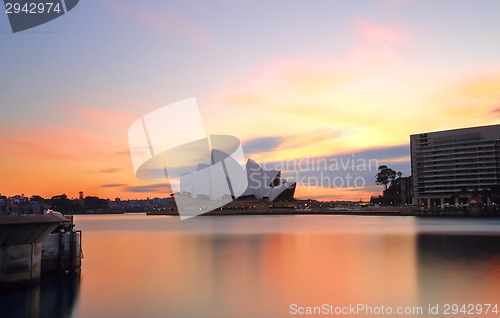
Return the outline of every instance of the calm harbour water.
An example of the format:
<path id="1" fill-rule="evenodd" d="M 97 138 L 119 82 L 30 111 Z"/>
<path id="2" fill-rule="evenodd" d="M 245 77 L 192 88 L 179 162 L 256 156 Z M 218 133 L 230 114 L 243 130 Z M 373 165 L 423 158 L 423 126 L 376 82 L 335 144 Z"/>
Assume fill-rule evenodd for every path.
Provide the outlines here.
<path id="1" fill-rule="evenodd" d="M 129 215 L 77 216 L 75 221 L 77 229 L 82 229 L 84 258 L 81 275 L 45 281 L 37 289 L 12 295 L 3 295 L 3 317 L 80 317 L 84 318 L 107 317 L 302 317 L 306 315 L 291 314 L 290 305 L 305 306 L 321 306 L 325 304 L 344 306 L 363 304 L 371 306 L 422 306 L 426 311 L 429 304 L 439 304 L 442 311 L 444 304 L 500 304 L 500 219 L 468 219 L 356 216 L 203 216 L 181 221 L 177 217 L 128 214 Z M 500 314 L 489 313 L 473 317 L 496 317 Z M 357 315 L 340 315 L 336 317 L 363 317 L 367 315 L 361 313 Z M 448 315 L 440 314 L 435 317 L 468 316 L 462 314 Z M 402 317 L 414 317 L 418 315 L 398 315 Z"/>

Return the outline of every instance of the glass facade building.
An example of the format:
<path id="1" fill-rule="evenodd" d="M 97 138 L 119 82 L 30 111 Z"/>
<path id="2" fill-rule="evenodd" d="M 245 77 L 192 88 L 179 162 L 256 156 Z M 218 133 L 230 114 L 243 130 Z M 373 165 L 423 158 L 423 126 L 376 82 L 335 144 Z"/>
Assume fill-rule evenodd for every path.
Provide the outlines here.
<path id="1" fill-rule="evenodd" d="M 413 185 L 414 204 L 424 205 L 430 208 L 438 205 L 442 207 L 447 203 L 452 204 L 457 203 L 467 195 L 468 191 L 474 191 L 491 190 L 491 188 L 500 184 L 500 125 L 494 125 L 416 134 L 410 136 L 411 158 L 411 165 Z"/>

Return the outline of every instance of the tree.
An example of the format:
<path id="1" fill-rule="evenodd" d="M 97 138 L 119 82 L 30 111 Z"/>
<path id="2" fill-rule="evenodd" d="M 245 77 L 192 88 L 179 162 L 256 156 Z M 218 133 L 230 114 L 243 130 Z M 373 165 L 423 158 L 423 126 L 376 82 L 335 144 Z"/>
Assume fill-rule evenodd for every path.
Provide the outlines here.
<path id="1" fill-rule="evenodd" d="M 93 210 L 101 208 L 107 208 L 108 206 L 108 201 L 104 199 L 101 199 L 97 197 L 93 196 L 88 196 L 84 198 L 84 204 L 87 209 L 91 209 Z"/>
<path id="2" fill-rule="evenodd" d="M 53 210 L 63 213 L 68 213 L 73 212 L 72 209 L 73 205 L 71 200 L 69 200 L 65 194 L 54 196 L 49 200 L 49 201 Z"/>
<path id="3" fill-rule="evenodd" d="M 42 202 L 46 200 L 42 197 L 38 195 L 33 195 L 30 197 L 30 201 L 33 202 L 33 201 Z"/>
<path id="4" fill-rule="evenodd" d="M 385 188 L 386 191 L 388 187 L 392 182 L 392 181 L 396 179 L 396 175 L 397 175 L 396 171 L 390 168 L 385 165 L 382 165 L 378 167 L 378 172 L 376 176 L 376 184 L 379 185 L 383 185 Z"/>

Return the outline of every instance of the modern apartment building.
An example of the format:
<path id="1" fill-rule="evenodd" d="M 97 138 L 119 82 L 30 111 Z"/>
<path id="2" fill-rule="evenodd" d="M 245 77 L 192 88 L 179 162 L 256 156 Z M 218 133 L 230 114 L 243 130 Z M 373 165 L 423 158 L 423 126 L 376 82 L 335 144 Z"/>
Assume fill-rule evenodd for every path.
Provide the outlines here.
<path id="1" fill-rule="evenodd" d="M 410 136 L 411 158 L 411 165 L 413 185 L 414 204 L 424 205 L 429 208 L 439 205 L 443 207 L 446 203 L 454 204 L 464 200 L 467 195 L 463 189 L 470 191 L 488 189 L 500 184 L 500 125 L 485 126 L 416 134 Z"/>

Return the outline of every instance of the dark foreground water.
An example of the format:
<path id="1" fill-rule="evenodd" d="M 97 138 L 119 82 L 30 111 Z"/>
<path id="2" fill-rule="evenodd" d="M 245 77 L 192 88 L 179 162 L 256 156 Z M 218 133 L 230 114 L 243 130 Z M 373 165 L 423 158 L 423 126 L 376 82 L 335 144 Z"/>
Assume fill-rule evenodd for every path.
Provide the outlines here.
<path id="1" fill-rule="evenodd" d="M 422 316 L 445 317 L 500 317 L 495 311 L 494 304 L 500 304 L 500 219 L 459 219 L 399 217 L 314 216 L 249 216 L 197 217 L 181 222 L 176 216 L 114 215 L 110 216 L 80 216 L 76 218 L 77 228 L 82 229 L 84 257 L 81 275 L 68 275 L 46 279 L 39 287 L 0 296 L 0 317 L 285 317 L 413 317 Z M 349 306 L 359 308 L 357 312 L 345 311 Z M 429 314 L 429 307 L 438 309 Z"/>

